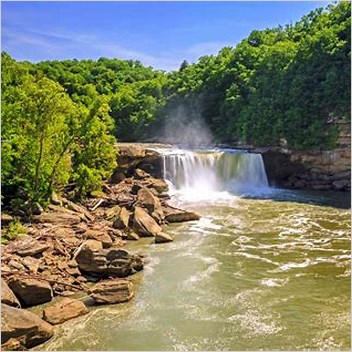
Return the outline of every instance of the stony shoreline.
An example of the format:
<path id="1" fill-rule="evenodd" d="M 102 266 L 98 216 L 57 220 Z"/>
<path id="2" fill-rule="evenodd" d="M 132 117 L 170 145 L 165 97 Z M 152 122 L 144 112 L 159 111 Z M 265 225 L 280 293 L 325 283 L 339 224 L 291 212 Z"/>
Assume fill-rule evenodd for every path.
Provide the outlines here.
<path id="1" fill-rule="evenodd" d="M 83 301 L 71 298 L 81 291 L 89 297 L 91 304 L 114 304 L 128 301 L 134 296 L 133 285 L 129 277 L 143 269 L 146 260 L 143 256 L 129 252 L 124 247 L 128 241 L 136 241 L 141 237 L 153 237 L 155 244 L 174 240 L 167 232 L 167 223 L 195 220 L 200 219 L 197 214 L 172 207 L 167 204 L 168 197 L 168 187 L 164 180 L 156 177 L 158 168 L 153 168 L 153 155 L 138 147 L 127 146 L 121 150 L 119 165 L 110 182 L 105 184 L 101 192 L 79 204 L 61 196 L 54 195 L 51 203 L 45 210 L 38 207 L 36 214 L 24 223 L 25 233 L 2 247 L 1 273 L 2 307 L 2 350 L 25 350 L 41 344 L 51 338 L 54 333 L 53 326 L 73 318 L 89 313 L 89 309 Z M 2 229 L 5 234 L 8 226 L 15 217 L 10 213 L 2 213 Z M 25 308 L 41 305 L 50 302 L 42 311 L 41 317 L 35 314 Z M 52 302 L 54 297 L 62 297 Z"/>

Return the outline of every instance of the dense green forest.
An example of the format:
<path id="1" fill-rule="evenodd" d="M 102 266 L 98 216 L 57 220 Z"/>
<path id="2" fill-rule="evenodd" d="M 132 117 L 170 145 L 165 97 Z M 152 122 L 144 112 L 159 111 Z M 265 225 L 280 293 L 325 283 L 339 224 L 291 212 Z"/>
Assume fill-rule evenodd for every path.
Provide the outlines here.
<path id="1" fill-rule="evenodd" d="M 37 63 L 17 62 L 6 53 L 2 53 L 2 193 L 4 202 L 23 203 L 44 202 L 55 191 L 73 183 L 77 195 L 82 196 L 100 187 L 103 179 L 108 178 L 116 164 L 116 151 L 113 145 L 116 138 L 121 141 L 159 140 L 165 127 L 172 128 L 180 117 L 180 110 L 187 120 L 201 119 L 212 133 L 215 142 L 273 145 L 284 143 L 293 149 L 333 149 L 338 131 L 336 125 L 330 122 L 340 119 L 350 119 L 351 7 L 350 2 L 341 2 L 312 12 L 293 25 L 253 32 L 235 47 L 225 47 L 217 55 L 203 56 L 194 64 L 182 63 L 179 70 L 169 73 L 142 66 L 141 62 L 114 59 L 49 61 Z"/>

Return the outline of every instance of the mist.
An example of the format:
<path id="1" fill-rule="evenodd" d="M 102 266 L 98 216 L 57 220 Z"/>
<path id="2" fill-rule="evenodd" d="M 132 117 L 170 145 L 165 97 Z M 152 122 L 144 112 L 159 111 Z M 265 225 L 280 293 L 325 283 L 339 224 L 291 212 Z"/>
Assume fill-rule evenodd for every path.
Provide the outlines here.
<path id="1" fill-rule="evenodd" d="M 188 147 L 210 146 L 214 144 L 214 139 L 211 132 L 206 123 L 199 113 L 194 107 L 189 107 L 181 104 L 169 111 L 167 118 L 164 121 L 164 125 L 161 132 L 160 139 L 161 140 L 167 143 Z"/>

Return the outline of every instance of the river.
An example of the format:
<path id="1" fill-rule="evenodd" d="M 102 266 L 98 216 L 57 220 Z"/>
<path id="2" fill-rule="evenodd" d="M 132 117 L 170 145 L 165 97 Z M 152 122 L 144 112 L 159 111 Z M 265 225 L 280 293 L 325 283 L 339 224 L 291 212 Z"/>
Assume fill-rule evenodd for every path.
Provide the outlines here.
<path id="1" fill-rule="evenodd" d="M 135 297 L 126 304 L 94 308 L 91 314 L 67 322 L 57 327 L 54 338 L 39 348 L 50 350 L 290 350 L 349 350 L 351 343 L 351 320 L 350 316 L 351 276 L 350 197 L 347 193 L 295 191 L 275 189 L 268 186 L 261 156 L 228 151 L 186 152 L 172 150 L 165 154 L 164 173 L 171 186 L 171 203 L 199 213 L 202 217 L 200 221 L 169 225 L 165 230 L 175 238 L 173 243 L 155 245 L 150 238 L 128 243 L 129 249 L 146 254 L 148 258 L 144 271 L 134 276 Z"/>

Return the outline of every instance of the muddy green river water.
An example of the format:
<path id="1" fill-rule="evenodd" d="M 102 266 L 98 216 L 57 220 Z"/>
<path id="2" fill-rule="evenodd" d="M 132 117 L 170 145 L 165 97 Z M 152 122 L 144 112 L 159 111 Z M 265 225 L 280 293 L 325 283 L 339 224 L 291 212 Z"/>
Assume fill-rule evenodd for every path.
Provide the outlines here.
<path id="1" fill-rule="evenodd" d="M 301 191 L 287 191 L 273 190 L 257 198 L 240 197 L 222 191 L 210 197 L 188 197 L 183 193 L 175 193 L 171 203 L 199 212 L 202 216 L 200 221 L 171 225 L 165 229 L 174 236 L 174 242 L 160 245 L 151 244 L 151 239 L 143 239 L 127 246 L 132 250 L 146 254 L 148 258 L 144 271 L 132 278 L 135 284 L 135 297 L 125 304 L 95 308 L 91 314 L 68 322 L 56 328 L 55 337 L 39 349 L 54 350 L 272 350 L 349 350 L 351 345 L 351 269 L 351 252 L 349 194 L 321 193 L 305 193 Z"/>

